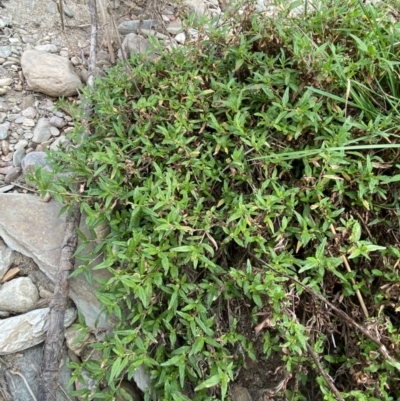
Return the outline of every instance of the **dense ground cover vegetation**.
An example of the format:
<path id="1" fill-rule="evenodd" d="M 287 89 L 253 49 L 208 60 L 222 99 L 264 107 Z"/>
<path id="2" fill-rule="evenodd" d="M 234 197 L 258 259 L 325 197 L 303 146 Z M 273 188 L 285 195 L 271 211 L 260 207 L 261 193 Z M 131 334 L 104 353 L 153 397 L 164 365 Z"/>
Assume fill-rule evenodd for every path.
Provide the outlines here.
<path id="1" fill-rule="evenodd" d="M 400 399 L 399 366 L 399 205 L 399 90 L 400 28 L 396 3 L 369 5 L 357 0 L 329 1 L 316 11 L 310 5 L 303 16 L 291 19 L 288 8 L 271 19 L 250 12 L 231 14 L 232 20 L 207 29 L 199 22 L 200 37 L 190 45 L 161 53 L 155 61 L 140 57 L 131 58 L 132 73 L 120 64 L 85 95 L 94 107 L 88 122 L 94 132 L 84 138 L 83 109 L 74 110 L 77 127 L 72 138 L 79 147 L 50 154 L 55 171 L 72 173 L 53 182 L 40 171 L 36 173 L 39 186 L 67 205 L 79 202 L 91 228 L 107 222 L 112 229 L 95 251 L 103 253 L 105 261 L 96 268 L 108 269 L 113 277 L 103 285 L 98 295 L 106 310 L 120 319 L 114 331 L 95 347 L 103 353 L 103 360 L 76 365 L 75 376 L 79 378 L 84 367 L 100 386 L 111 385 L 110 395 L 98 390 L 97 398 L 111 397 L 122 376 L 131 377 L 135 369 L 143 363 L 151 374 L 159 400 L 228 400 L 230 385 L 252 366 L 264 371 L 264 381 L 247 384 L 253 396 L 285 394 L 288 400 L 337 400 L 331 381 L 345 400 L 396 400 Z M 78 272 L 85 272 L 90 258 L 84 258 Z"/>

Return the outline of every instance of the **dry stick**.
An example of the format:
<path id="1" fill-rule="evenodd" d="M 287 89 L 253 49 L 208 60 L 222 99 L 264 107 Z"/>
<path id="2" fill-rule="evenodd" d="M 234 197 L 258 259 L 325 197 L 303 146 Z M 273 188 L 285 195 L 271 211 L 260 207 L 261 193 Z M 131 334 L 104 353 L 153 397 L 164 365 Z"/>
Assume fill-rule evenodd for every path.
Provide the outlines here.
<path id="1" fill-rule="evenodd" d="M 321 301 L 325 303 L 341 318 L 349 324 L 354 327 L 358 330 L 378 346 L 378 349 L 382 356 L 394 366 L 398 370 L 400 371 L 400 363 L 389 354 L 386 347 L 365 328 L 356 322 L 345 313 L 330 302 L 324 297 L 312 289 L 293 277 L 274 268 L 269 264 L 263 260 L 253 254 L 249 251 L 249 255 L 255 260 L 267 267 L 274 272 L 287 278 L 299 285 L 305 290 L 317 298 Z"/>
<path id="2" fill-rule="evenodd" d="M 110 31 L 109 26 L 107 23 L 107 19 L 105 9 L 103 2 L 103 0 L 99 0 L 99 3 L 98 3 L 103 21 L 104 29 L 106 37 L 107 45 L 110 57 L 111 64 L 115 64 L 114 51 L 112 44 L 111 29 Z M 110 19 L 110 14 L 109 17 Z"/>
<path id="3" fill-rule="evenodd" d="M 64 338 L 64 322 L 65 312 L 67 305 L 69 288 L 68 277 L 74 266 L 74 260 L 73 256 L 78 244 L 78 239 L 75 227 L 79 224 L 80 216 L 79 203 L 74 203 L 72 214 L 67 217 L 66 230 L 61 250 L 60 263 L 53 298 L 50 304 L 50 310 L 48 328 L 46 339 L 43 352 L 41 379 L 39 383 L 39 401 L 54 401 L 57 388 L 58 388 L 58 378 Z"/>
<path id="4" fill-rule="evenodd" d="M 97 36 L 97 19 L 96 0 L 88 0 L 88 5 L 90 13 L 91 21 L 91 35 L 89 52 L 88 67 L 88 79 L 87 84 L 93 87 L 94 85 L 94 75 L 96 64 L 96 58 Z"/>
<path id="5" fill-rule="evenodd" d="M 321 375 L 324 379 L 329 387 L 335 395 L 339 401 L 344 401 L 344 400 L 340 393 L 334 384 L 331 378 L 327 375 L 322 366 L 319 360 L 317 355 L 311 346 L 307 343 L 307 349 L 314 361 Z"/>
<path id="6" fill-rule="evenodd" d="M 369 318 L 369 314 L 360 291 L 356 288 L 356 294 L 359 301 L 364 314 L 367 319 Z M 348 272 L 352 273 L 349 263 L 345 255 L 342 255 L 341 257 Z M 338 243 L 338 239 L 336 236 L 336 232 L 334 227 L 332 223 L 330 227 L 330 228 L 335 238 L 336 243 Z M 356 285 L 355 280 L 351 277 L 351 282 L 354 287 Z"/>

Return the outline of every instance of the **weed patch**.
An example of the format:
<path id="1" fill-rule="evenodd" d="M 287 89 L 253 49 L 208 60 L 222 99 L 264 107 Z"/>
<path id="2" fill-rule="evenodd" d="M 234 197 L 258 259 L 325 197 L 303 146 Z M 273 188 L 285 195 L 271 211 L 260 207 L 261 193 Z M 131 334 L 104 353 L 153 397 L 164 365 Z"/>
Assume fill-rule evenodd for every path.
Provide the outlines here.
<path id="1" fill-rule="evenodd" d="M 121 64 L 85 93 L 95 109 L 89 121 L 94 133 L 83 140 L 82 109 L 74 110 L 76 126 L 72 139 L 78 145 L 73 151 L 49 153 L 55 172 L 72 173 L 55 181 L 45 180 L 41 171 L 36 172 L 39 188 L 50 191 L 67 206 L 78 201 L 91 229 L 108 222 L 112 232 L 95 248 L 105 256 L 98 269 L 108 269 L 113 278 L 103 284 L 98 296 L 107 312 L 119 318 L 116 328 L 94 347 L 103 353 L 103 359 L 75 365 L 75 378 L 85 369 L 102 386 L 111 386 L 108 396 L 99 390 L 95 397 L 110 399 L 122 376 L 131 378 L 136 368 L 142 364 L 150 371 L 158 400 L 228 400 L 230 384 L 236 380 L 247 386 L 255 400 L 285 393 L 289 400 L 334 400 L 330 379 L 345 400 L 399 400 L 399 262 L 399 91 L 400 27 L 394 5 L 347 0 L 323 2 L 325 6 L 292 20 L 284 13 L 271 19 L 248 11 L 231 22 L 207 31 L 207 35 L 190 45 L 162 53 L 156 62 L 138 56 L 130 60 L 134 74 L 128 76 Z M 88 258 L 74 274 L 87 271 Z M 366 328 L 369 338 L 351 322 Z M 268 361 L 273 361 L 274 371 L 268 371 Z"/>

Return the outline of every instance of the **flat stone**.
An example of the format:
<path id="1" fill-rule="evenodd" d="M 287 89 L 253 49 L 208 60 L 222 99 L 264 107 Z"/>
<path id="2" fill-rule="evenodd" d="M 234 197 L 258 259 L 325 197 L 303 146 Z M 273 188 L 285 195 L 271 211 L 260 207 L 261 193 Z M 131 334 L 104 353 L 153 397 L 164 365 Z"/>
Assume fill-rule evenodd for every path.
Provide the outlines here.
<path id="1" fill-rule="evenodd" d="M 0 124 L 4 122 L 7 116 L 7 115 L 6 113 L 0 112 Z"/>
<path id="2" fill-rule="evenodd" d="M 51 137 L 51 133 L 50 128 L 51 126 L 49 120 L 46 118 L 40 118 L 37 123 L 34 129 L 32 141 L 36 143 L 41 143 L 46 141 L 50 139 Z"/>
<path id="3" fill-rule="evenodd" d="M 16 185 L 7 185 L 5 186 L 0 186 L 0 193 L 6 193 L 12 190 L 15 186 Z"/>
<path id="4" fill-rule="evenodd" d="M 50 310 L 48 307 L 31 311 L 18 316 L 8 318 L 1 321 L 0 342 L 0 355 L 12 354 L 34 346 L 41 343 L 45 340 L 45 336 L 48 329 L 48 322 Z M 64 321 L 64 326 L 69 327 L 77 317 L 76 310 L 71 308 L 66 310 Z"/>
<path id="5" fill-rule="evenodd" d="M 0 289 L 0 310 L 16 313 L 24 313 L 31 309 L 39 299 L 39 294 L 37 289 L 29 277 L 19 277 L 2 285 Z"/>
<path id="6" fill-rule="evenodd" d="M 8 133 L 10 126 L 11 123 L 8 121 L 1 124 L 0 125 L 0 140 L 6 139 L 8 135 Z"/>
<path id="7" fill-rule="evenodd" d="M 13 194 L 0 194 L 0 210 L 8 210 L 0 220 L 0 235 L 9 247 L 33 259 L 38 266 L 51 280 L 55 282 L 60 260 L 61 248 L 66 228 L 65 215 L 57 217 L 62 206 L 54 201 L 46 203 L 40 201 L 39 197 L 33 195 L 12 193 Z M 107 317 L 101 312 L 102 306 L 94 294 L 98 286 L 96 277 L 101 280 L 108 280 L 111 276 L 105 268 L 100 270 L 92 270 L 93 284 L 88 283 L 83 274 L 70 278 L 70 297 L 84 317 L 87 325 L 92 328 L 96 327 L 107 329 L 112 328 L 115 323 L 112 317 Z M 87 238 L 92 238 L 82 219 L 80 229 Z M 101 257 L 98 257 L 90 268 L 101 262 Z M 95 241 L 89 241 L 92 251 L 96 245 Z M 77 261 L 76 265 L 80 266 L 81 262 Z M 94 325 L 98 318 L 98 325 Z"/>

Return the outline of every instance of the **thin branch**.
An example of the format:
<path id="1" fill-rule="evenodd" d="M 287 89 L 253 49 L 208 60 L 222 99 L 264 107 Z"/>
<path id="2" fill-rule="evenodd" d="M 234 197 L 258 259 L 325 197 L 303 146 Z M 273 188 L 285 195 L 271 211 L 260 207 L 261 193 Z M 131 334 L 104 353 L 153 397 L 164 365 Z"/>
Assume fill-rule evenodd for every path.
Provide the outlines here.
<path id="1" fill-rule="evenodd" d="M 74 266 L 74 255 L 78 242 L 78 237 L 75 228 L 79 224 L 80 216 L 79 204 L 75 203 L 71 214 L 67 218 L 66 230 L 61 250 L 60 263 L 53 297 L 50 304 L 50 310 L 47 335 L 44 347 L 41 373 L 41 379 L 39 382 L 39 401 L 53 401 L 58 387 L 59 368 L 60 364 L 64 339 L 64 325 L 65 311 L 67 306 L 69 287 L 68 277 Z"/>
<path id="2" fill-rule="evenodd" d="M 308 351 L 315 363 L 321 375 L 326 382 L 328 386 L 335 395 L 339 401 L 345 401 L 329 376 L 324 370 L 318 358 L 318 356 L 314 351 L 312 347 L 307 343 L 306 345 Z"/>

